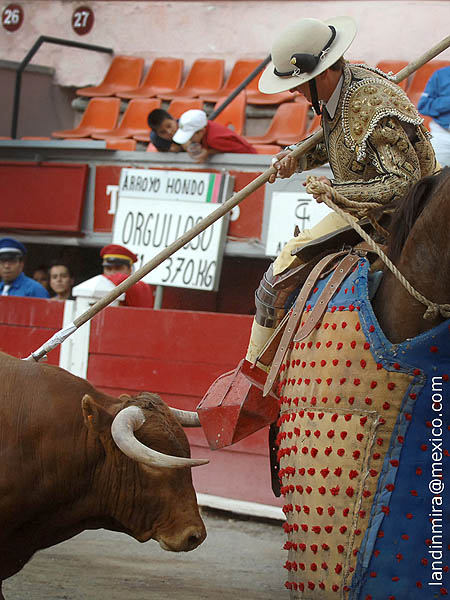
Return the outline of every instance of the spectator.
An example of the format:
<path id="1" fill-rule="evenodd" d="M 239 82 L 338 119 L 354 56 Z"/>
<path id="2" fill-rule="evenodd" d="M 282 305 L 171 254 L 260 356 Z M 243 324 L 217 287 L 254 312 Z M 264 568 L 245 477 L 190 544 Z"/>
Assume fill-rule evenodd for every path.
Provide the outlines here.
<path id="1" fill-rule="evenodd" d="M 24 263 L 24 258 L 27 252 L 25 246 L 17 240 L 10 238 L 0 238 L 0 276 L 2 280 L 0 283 L 0 295 L 5 296 L 22 296 L 48 298 L 49 296 L 48 291 L 39 283 L 23 273 Z"/>
<path id="2" fill-rule="evenodd" d="M 103 275 L 111 281 L 116 286 L 123 282 L 133 271 L 133 264 L 137 262 L 137 256 L 125 247 L 114 244 L 110 244 L 101 249 L 100 255 L 103 260 Z M 151 286 L 141 281 L 139 281 L 126 292 L 124 306 L 143 307 L 153 307 L 153 290 Z"/>
<path id="3" fill-rule="evenodd" d="M 74 279 L 70 268 L 63 262 L 55 260 L 52 263 L 49 270 L 50 288 L 56 294 L 51 298 L 52 300 L 63 301 L 69 299 L 73 299 L 72 292 L 72 288 L 74 284 Z"/>
<path id="4" fill-rule="evenodd" d="M 432 117 L 430 124 L 430 129 L 432 136 L 431 142 L 435 152 L 438 162 L 443 166 L 450 166 L 450 65 L 437 70 L 432 74 L 420 99 L 418 105 L 418 109 L 421 114 Z"/>
<path id="5" fill-rule="evenodd" d="M 193 159 L 197 162 L 205 162 L 211 155 L 224 152 L 233 153 L 256 153 L 255 148 L 251 145 L 242 137 L 237 134 L 232 130 L 216 122 L 207 120 L 206 114 L 203 110 L 193 109 L 187 111 L 180 117 L 178 129 L 173 137 L 173 141 L 184 146 Z"/>
<path id="6" fill-rule="evenodd" d="M 177 130 L 178 126 L 178 122 L 166 111 L 162 109 L 155 109 L 148 114 L 148 124 L 151 129 L 150 136 L 150 140 L 159 152 L 179 152 L 183 150 L 182 146 L 172 142 L 173 136 Z"/>
<path id="7" fill-rule="evenodd" d="M 39 282 L 48 292 L 49 290 L 49 275 L 47 267 L 43 265 L 40 266 L 34 270 L 32 277 L 35 281 Z"/>

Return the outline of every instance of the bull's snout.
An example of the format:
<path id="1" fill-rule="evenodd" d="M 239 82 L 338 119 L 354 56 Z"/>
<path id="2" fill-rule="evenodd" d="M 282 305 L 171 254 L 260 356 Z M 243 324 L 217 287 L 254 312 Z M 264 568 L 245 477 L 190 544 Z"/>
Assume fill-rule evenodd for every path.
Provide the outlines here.
<path id="1" fill-rule="evenodd" d="M 169 537 L 160 538 L 158 541 L 162 549 L 174 552 L 187 552 L 193 550 L 205 540 L 207 534 L 204 524 L 202 523 L 197 526 L 192 526 L 185 529 L 180 535 L 169 538 Z"/>

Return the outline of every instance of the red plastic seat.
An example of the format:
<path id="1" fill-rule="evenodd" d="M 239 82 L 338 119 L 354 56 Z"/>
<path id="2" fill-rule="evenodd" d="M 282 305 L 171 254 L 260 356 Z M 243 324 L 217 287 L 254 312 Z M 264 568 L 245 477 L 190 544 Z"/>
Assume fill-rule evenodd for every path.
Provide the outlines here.
<path id="1" fill-rule="evenodd" d="M 167 111 L 174 119 L 178 119 L 181 115 L 188 110 L 193 109 L 203 109 L 203 101 L 199 99 L 193 98 L 179 98 L 172 101 L 169 105 Z M 150 139 L 149 132 L 147 133 L 134 135 L 133 138 L 139 142 L 148 143 Z"/>
<path id="2" fill-rule="evenodd" d="M 415 106 L 417 106 L 419 100 L 431 76 L 436 70 L 450 65 L 450 60 L 432 60 L 421 67 L 413 74 L 407 89 L 407 94 L 408 96 Z"/>
<path id="3" fill-rule="evenodd" d="M 250 75 L 262 61 L 255 59 L 241 59 L 236 61 L 232 69 L 228 78 L 222 88 L 216 92 L 200 96 L 205 102 L 215 102 L 227 97 Z"/>
<path id="4" fill-rule="evenodd" d="M 113 129 L 116 125 L 118 119 L 120 107 L 120 98 L 92 98 L 89 102 L 78 126 L 73 129 L 54 131 L 51 135 L 57 138 L 64 138 L 68 139 L 73 138 L 91 137 L 95 133 L 99 133 Z"/>
<path id="5" fill-rule="evenodd" d="M 241 136 L 243 132 L 245 123 L 246 103 L 246 95 L 244 91 L 234 98 L 231 102 L 217 117 L 213 119 L 216 122 L 228 127 Z M 226 98 L 222 98 L 215 105 L 214 110 L 221 106 Z"/>
<path id="6" fill-rule="evenodd" d="M 377 63 L 376 67 L 383 71 L 383 72 L 388 74 L 391 73 L 395 75 L 405 67 L 408 63 L 407 61 L 399 60 L 384 60 Z M 406 79 L 399 83 L 400 87 L 406 91 L 408 83 L 408 79 Z"/>
<path id="7" fill-rule="evenodd" d="M 259 91 L 258 87 L 258 83 L 261 75 L 257 75 L 249 84 L 246 88 L 247 98 L 247 104 L 256 105 L 277 105 L 285 102 L 289 102 L 293 100 L 293 94 L 288 91 L 275 94 L 264 94 Z"/>
<path id="8" fill-rule="evenodd" d="M 173 92 L 158 94 L 158 97 L 166 100 L 170 100 L 174 98 L 183 97 L 194 98 L 216 92 L 220 89 L 223 82 L 224 70 L 224 59 L 197 59 L 192 66 L 183 85 L 177 90 Z"/>
<path id="9" fill-rule="evenodd" d="M 106 74 L 101 84 L 97 86 L 92 86 L 81 88 L 76 91 L 77 95 L 91 97 L 112 96 L 120 92 L 135 88 L 139 85 L 144 67 L 144 59 L 139 57 L 125 56 L 114 57 Z"/>
<path id="10" fill-rule="evenodd" d="M 284 103 L 278 107 L 265 134 L 261 136 L 246 136 L 247 141 L 252 144 L 272 144 L 287 145 L 300 141 L 305 134 L 307 116 L 310 104 L 305 101 L 304 103 L 296 102 Z"/>
<path id="11" fill-rule="evenodd" d="M 267 154 L 274 155 L 281 151 L 282 149 L 279 145 L 271 144 L 253 144 L 253 146 L 256 150 L 258 154 Z"/>
<path id="12" fill-rule="evenodd" d="M 135 151 L 137 143 L 134 139 L 126 139 L 122 138 L 114 139 L 106 139 L 106 148 L 112 150 L 131 151 Z"/>
<path id="13" fill-rule="evenodd" d="M 136 135 L 149 135 L 150 129 L 148 125 L 147 120 L 149 113 L 155 109 L 160 108 L 161 100 L 156 98 L 137 98 L 130 100 L 119 125 L 115 128 L 100 133 L 96 133 L 91 136 L 95 139 L 124 138 L 131 138 Z"/>
<path id="14" fill-rule="evenodd" d="M 314 114 L 307 126 L 305 133 L 305 137 L 307 137 L 311 135 L 317 131 L 321 126 L 321 115 L 317 115 L 315 112 Z"/>
<path id="15" fill-rule="evenodd" d="M 158 94 L 171 93 L 177 90 L 181 84 L 184 62 L 182 59 L 161 57 L 155 59 L 148 71 L 146 76 L 139 87 L 119 92 L 115 94 L 123 99 L 144 98 L 156 97 Z"/>

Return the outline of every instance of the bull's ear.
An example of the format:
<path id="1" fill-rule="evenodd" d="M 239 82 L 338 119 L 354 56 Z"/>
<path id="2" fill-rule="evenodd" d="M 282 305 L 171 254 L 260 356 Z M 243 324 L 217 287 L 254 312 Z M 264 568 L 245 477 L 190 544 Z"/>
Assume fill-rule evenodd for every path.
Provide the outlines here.
<path id="1" fill-rule="evenodd" d="M 88 429 L 94 432 L 99 433 L 111 427 L 112 417 L 104 407 L 95 402 L 91 396 L 85 393 L 81 401 L 81 406 L 85 424 Z"/>
<path id="2" fill-rule="evenodd" d="M 119 399 L 124 400 L 132 399 L 130 398 L 132 397 L 128 394 L 124 394 L 126 393 L 119 395 Z"/>

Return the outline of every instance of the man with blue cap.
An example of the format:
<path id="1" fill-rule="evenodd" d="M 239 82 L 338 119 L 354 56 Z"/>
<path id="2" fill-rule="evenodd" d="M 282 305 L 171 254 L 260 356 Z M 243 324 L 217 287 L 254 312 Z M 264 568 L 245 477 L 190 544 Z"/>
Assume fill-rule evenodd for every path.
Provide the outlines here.
<path id="1" fill-rule="evenodd" d="M 23 272 L 24 264 L 24 258 L 27 252 L 25 246 L 20 242 L 12 238 L 0 238 L 0 296 L 22 296 L 32 297 L 49 298 L 49 294 L 41 284 L 31 278 L 26 276 Z"/>

